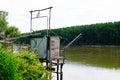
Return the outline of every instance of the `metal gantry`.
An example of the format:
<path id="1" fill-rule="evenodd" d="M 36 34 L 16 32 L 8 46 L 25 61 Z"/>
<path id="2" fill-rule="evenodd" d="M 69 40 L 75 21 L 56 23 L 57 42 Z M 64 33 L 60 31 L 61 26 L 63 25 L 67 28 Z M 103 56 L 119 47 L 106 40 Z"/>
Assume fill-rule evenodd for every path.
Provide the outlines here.
<path id="1" fill-rule="evenodd" d="M 45 8 L 40 10 L 31 10 L 30 13 L 31 16 L 30 21 L 30 30 L 31 34 L 33 31 L 32 27 L 33 21 L 33 19 L 41 18 L 45 18 L 46 16 L 47 20 L 47 37 L 49 34 L 51 22 L 51 9 L 54 7 L 47 7 L 49 8 Z M 42 11 L 46 11 L 44 10 L 49 10 L 49 14 L 48 15 L 40 16 L 40 12 Z M 34 18 L 33 16 L 33 13 L 36 12 L 37 12 L 37 14 Z"/>

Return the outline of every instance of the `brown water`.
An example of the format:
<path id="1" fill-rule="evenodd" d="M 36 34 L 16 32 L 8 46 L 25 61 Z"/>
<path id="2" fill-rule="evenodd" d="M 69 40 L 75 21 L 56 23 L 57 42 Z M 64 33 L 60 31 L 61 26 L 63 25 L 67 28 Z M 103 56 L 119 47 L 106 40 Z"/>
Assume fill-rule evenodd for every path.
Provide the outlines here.
<path id="1" fill-rule="evenodd" d="M 106 46 L 108 47 L 71 47 L 66 51 L 66 55 L 67 59 L 66 63 L 63 68 L 64 76 L 63 80 L 120 80 L 120 47 L 116 47 L 114 46 L 110 47 Z"/>

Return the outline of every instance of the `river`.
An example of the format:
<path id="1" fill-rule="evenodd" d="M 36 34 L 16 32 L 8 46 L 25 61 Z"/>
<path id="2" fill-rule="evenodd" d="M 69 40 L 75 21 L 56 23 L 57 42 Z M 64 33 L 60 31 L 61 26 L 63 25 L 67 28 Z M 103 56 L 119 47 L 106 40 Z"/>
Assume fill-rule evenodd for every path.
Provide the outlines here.
<path id="1" fill-rule="evenodd" d="M 64 74 L 63 80 L 120 80 L 120 47 L 118 46 L 103 46 L 101 47 L 102 46 L 87 47 L 89 46 L 85 47 L 82 46 L 78 47 L 70 47 L 70 48 L 66 50 L 66 63 L 63 68 L 63 76 Z"/>

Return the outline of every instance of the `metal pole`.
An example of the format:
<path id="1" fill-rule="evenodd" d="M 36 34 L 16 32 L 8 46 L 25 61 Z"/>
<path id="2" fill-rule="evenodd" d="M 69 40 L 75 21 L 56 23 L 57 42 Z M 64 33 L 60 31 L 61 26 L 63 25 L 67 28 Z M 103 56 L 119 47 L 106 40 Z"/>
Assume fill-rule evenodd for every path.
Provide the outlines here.
<path id="1" fill-rule="evenodd" d="M 64 49 L 69 47 L 73 42 L 79 38 L 82 34 L 80 33 L 79 35 L 72 40 L 69 44 L 64 47 Z"/>
<path id="2" fill-rule="evenodd" d="M 52 7 L 48 8 L 50 9 L 49 12 L 49 24 L 48 28 L 49 26 L 48 33 L 50 37 L 50 32 L 51 20 L 51 11 Z"/>
<path id="3" fill-rule="evenodd" d="M 48 23 L 49 25 L 48 21 L 49 23 L 48 17 L 47 15 L 47 37 L 49 33 L 48 32 L 48 26 L 49 28 Z"/>
<path id="4" fill-rule="evenodd" d="M 59 59 L 57 59 L 57 80 L 59 80 Z"/>
<path id="5" fill-rule="evenodd" d="M 30 16 L 31 14 L 30 21 L 30 33 L 32 33 L 32 12 L 34 11 L 30 11 Z"/>
<path id="6" fill-rule="evenodd" d="M 51 45 L 50 47 L 51 43 L 50 44 L 51 41 L 50 32 L 50 26 L 51 14 L 51 8 L 53 7 L 48 8 L 50 9 L 49 11 L 49 15 L 48 19 L 49 17 L 48 22 L 48 35 L 50 40 L 49 39 L 50 42 L 49 43 L 50 45 L 49 46 L 49 51 L 50 49 L 49 53 L 49 57 L 50 63 L 49 68 L 50 66 L 50 70 L 52 73 L 51 68 L 52 70 L 52 65 L 51 52 Z M 50 74 L 50 80 L 52 79 L 52 74 Z"/>
<path id="7" fill-rule="evenodd" d="M 63 63 L 61 63 L 60 68 L 60 80 L 63 80 L 63 73 L 62 69 L 63 67 Z"/>
<path id="8" fill-rule="evenodd" d="M 41 11 L 42 11 L 53 8 L 54 7 L 47 7 L 49 8 L 45 8 L 40 10 L 35 10 L 32 12 Z"/>
<path id="9" fill-rule="evenodd" d="M 50 80 L 52 80 L 52 69 L 51 71 L 52 67 L 52 63 L 51 54 L 51 37 L 49 35 L 49 66 L 51 74 L 50 75 Z"/>

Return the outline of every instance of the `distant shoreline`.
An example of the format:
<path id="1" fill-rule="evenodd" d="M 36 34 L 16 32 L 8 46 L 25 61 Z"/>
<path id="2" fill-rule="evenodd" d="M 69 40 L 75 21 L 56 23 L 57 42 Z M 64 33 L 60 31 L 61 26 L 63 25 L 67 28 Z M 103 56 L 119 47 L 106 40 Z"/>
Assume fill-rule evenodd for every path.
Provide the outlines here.
<path id="1" fill-rule="evenodd" d="M 73 47 L 120 47 L 120 45 L 81 45 L 79 46 L 70 46 Z"/>

